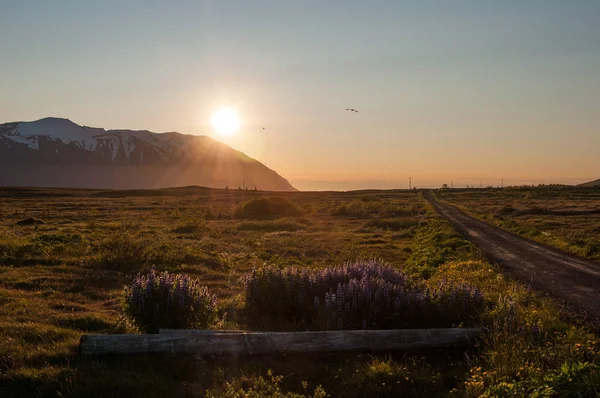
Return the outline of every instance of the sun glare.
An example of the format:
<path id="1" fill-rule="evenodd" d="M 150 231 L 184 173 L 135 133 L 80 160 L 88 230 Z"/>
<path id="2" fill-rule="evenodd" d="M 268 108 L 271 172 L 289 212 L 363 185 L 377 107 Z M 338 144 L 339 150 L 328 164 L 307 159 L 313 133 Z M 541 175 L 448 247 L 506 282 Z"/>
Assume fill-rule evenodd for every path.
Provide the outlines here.
<path id="1" fill-rule="evenodd" d="M 236 133 L 240 126 L 240 122 L 238 117 L 235 111 L 229 108 L 223 108 L 216 111 L 213 115 L 211 119 L 211 124 L 214 129 L 221 135 L 230 136 Z"/>

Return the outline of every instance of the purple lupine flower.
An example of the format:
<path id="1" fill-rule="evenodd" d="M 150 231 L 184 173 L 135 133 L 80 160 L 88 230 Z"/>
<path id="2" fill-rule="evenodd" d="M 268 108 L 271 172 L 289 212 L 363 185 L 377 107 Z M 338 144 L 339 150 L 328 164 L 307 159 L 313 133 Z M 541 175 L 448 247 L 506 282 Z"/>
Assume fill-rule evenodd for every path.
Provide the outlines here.
<path id="1" fill-rule="evenodd" d="M 210 296 L 206 287 L 201 287 L 197 279 L 193 280 L 187 276 L 176 275 L 170 275 L 166 272 L 158 273 L 153 269 L 146 275 L 138 274 L 130 287 L 124 289 L 125 297 L 128 307 L 124 307 L 128 316 L 142 329 L 148 331 L 156 331 L 160 327 L 192 327 L 197 326 L 206 327 L 208 322 L 216 316 L 216 296 Z M 182 301 L 186 306 L 181 305 Z"/>
<path id="2" fill-rule="evenodd" d="M 314 310 L 302 305 L 308 297 L 319 298 L 319 304 L 324 301 L 323 310 L 327 316 L 318 318 L 335 325 L 340 318 L 344 325 L 355 325 L 363 320 L 360 314 L 375 314 L 389 320 L 392 324 L 376 323 L 382 326 L 393 327 L 393 322 L 400 321 L 405 328 L 405 321 L 398 318 L 398 311 L 405 311 L 409 319 L 421 319 L 415 314 L 420 311 L 434 310 L 446 315 L 440 322 L 452 324 L 463 320 L 463 316 L 471 313 L 479 303 L 481 292 L 466 284 L 452 286 L 443 280 L 439 283 L 440 288 L 430 291 L 422 287 L 411 285 L 406 275 L 399 270 L 376 261 L 360 261 L 352 263 L 346 263 L 340 266 L 315 270 L 291 267 L 282 270 L 277 267 L 265 267 L 259 271 L 253 270 L 245 280 L 246 285 L 256 286 L 256 289 L 246 289 L 246 302 L 248 306 L 261 305 L 260 310 L 269 316 L 269 311 L 280 311 L 282 300 L 288 300 L 291 307 L 296 310 L 292 313 L 296 319 L 299 311 L 322 311 L 313 304 Z M 300 314 L 304 320 L 314 316 L 312 314 Z"/>

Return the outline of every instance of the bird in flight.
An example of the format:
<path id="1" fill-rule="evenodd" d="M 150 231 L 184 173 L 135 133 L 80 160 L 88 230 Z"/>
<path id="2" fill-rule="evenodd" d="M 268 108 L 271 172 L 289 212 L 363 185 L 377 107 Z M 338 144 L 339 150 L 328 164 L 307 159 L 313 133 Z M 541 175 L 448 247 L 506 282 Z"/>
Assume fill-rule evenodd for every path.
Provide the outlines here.
<path id="1" fill-rule="evenodd" d="M 262 130 L 266 130 L 266 127 L 261 126 Z"/>
<path id="2" fill-rule="evenodd" d="M 353 108 L 346 108 L 345 110 L 353 112 L 359 113 L 359 111 Z"/>

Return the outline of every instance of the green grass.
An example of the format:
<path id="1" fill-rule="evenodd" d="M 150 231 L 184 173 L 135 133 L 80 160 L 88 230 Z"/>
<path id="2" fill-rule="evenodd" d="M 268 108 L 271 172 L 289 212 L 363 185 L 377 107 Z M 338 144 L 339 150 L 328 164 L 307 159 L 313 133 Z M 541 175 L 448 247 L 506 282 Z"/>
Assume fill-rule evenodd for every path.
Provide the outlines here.
<path id="1" fill-rule="evenodd" d="M 596 336 L 567 316 L 560 306 L 504 277 L 500 271 L 481 259 L 477 251 L 443 222 L 417 192 L 394 191 L 342 193 L 277 193 L 298 212 L 293 215 L 241 218 L 240 209 L 255 198 L 269 201 L 273 194 L 232 190 L 226 191 L 187 188 L 180 190 L 127 192 L 35 189 L 0 190 L 0 397 L 41 396 L 88 397 L 208 396 L 252 396 L 249 390 L 261 388 L 272 396 L 319 396 L 319 384 L 331 396 L 476 396 L 485 394 L 524 396 L 546 385 L 567 396 L 585 384 L 597 390 L 598 360 Z M 182 356 L 81 357 L 76 350 L 82 333 L 120 333 L 129 329 L 120 316 L 121 292 L 137 273 L 152 268 L 185 273 L 198 278 L 218 295 L 225 328 L 247 327 L 238 313 L 242 305 L 240 275 L 265 263 L 283 266 L 321 267 L 374 256 L 411 272 L 414 277 L 432 285 L 444 280 L 468 281 L 485 291 L 488 304 L 484 319 L 488 331 L 478 344 L 465 350 L 420 351 L 390 356 L 371 356 L 367 354 L 198 359 Z M 16 222 L 27 217 L 43 219 L 45 224 L 17 227 Z M 508 319 L 506 302 L 507 296 L 513 299 L 516 317 Z M 359 211 L 346 215 L 334 210 L 344 204 Z M 531 334 L 532 325 L 540 327 L 541 334 Z M 561 216 L 549 216 L 548 223 Z"/>

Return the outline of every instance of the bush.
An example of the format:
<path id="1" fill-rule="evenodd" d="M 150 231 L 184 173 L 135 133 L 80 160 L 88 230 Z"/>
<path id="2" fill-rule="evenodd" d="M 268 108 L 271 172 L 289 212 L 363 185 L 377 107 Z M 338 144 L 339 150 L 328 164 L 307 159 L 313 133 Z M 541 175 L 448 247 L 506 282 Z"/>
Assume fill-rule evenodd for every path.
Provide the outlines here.
<path id="1" fill-rule="evenodd" d="M 262 317 L 270 320 L 299 323 L 310 329 L 324 330 L 337 329 L 394 329 L 418 327 L 448 327 L 460 324 L 476 324 L 483 307 L 483 296 L 480 291 L 466 284 L 456 285 L 441 282 L 436 289 L 429 290 L 422 286 L 412 284 L 407 275 L 392 267 L 375 261 L 365 261 L 317 270 L 292 267 L 284 269 L 268 266 L 255 269 L 244 277 L 247 310 L 253 315 L 252 319 L 260 322 Z"/>
<path id="2" fill-rule="evenodd" d="M 157 274 L 153 268 L 150 273 L 146 275 L 138 274 L 131 285 L 124 288 L 123 310 L 125 317 L 129 320 L 143 332 L 157 333 L 160 328 L 207 328 L 217 320 L 217 300 L 215 295 L 210 295 L 207 288 L 200 285 L 197 279 L 191 279 L 187 274 L 175 275 L 164 272 Z"/>
<path id="3" fill-rule="evenodd" d="M 245 221 L 238 224 L 237 229 L 241 231 L 261 231 L 268 232 L 283 231 L 287 231 L 291 232 L 303 229 L 306 229 L 306 226 L 293 219 L 279 219 L 277 220 L 253 221 Z"/>
<path id="4" fill-rule="evenodd" d="M 90 260 L 92 266 L 105 269 L 110 269 L 129 270 L 133 268 L 137 268 L 148 263 L 150 256 L 149 248 L 150 242 L 146 240 L 135 237 L 131 234 L 124 231 L 120 231 L 112 234 L 94 249 L 98 252 L 96 256 Z"/>
<path id="5" fill-rule="evenodd" d="M 172 229 L 172 232 L 182 234 L 192 234 L 202 232 L 207 229 L 206 224 L 202 221 L 196 220 L 192 220 L 182 224 Z"/>
<path id="6" fill-rule="evenodd" d="M 340 204 L 334 208 L 331 213 L 335 216 L 352 217 L 362 218 L 378 212 L 382 208 L 382 203 L 376 201 L 366 202 L 359 199 L 354 199 L 354 200 Z"/>
<path id="7" fill-rule="evenodd" d="M 301 215 L 301 211 L 292 203 L 288 199 L 277 197 L 271 197 L 267 198 L 255 198 L 241 205 L 234 213 L 235 217 L 249 219 L 275 219 L 283 217 L 295 217 Z"/>
<path id="8" fill-rule="evenodd" d="M 409 228 L 418 224 L 418 220 L 414 218 L 407 217 L 405 218 L 395 218 L 373 219 L 368 221 L 365 225 L 365 227 L 375 228 L 389 230 L 394 231 L 398 231 L 403 230 Z"/>

